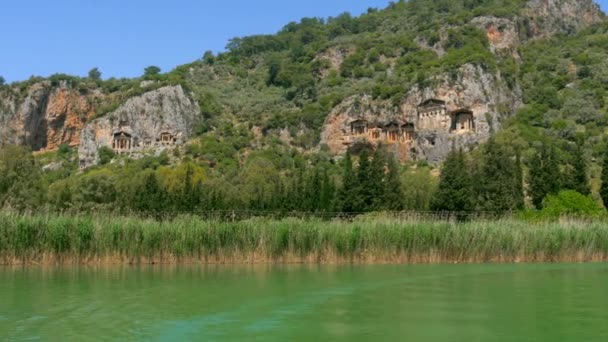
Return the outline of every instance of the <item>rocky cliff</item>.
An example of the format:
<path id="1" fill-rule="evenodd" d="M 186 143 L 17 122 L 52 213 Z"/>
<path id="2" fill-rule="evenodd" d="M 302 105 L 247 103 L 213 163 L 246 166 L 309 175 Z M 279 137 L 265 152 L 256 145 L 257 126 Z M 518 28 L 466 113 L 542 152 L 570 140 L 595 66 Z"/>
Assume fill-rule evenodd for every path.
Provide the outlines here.
<path id="1" fill-rule="evenodd" d="M 147 152 L 157 153 L 175 145 L 183 144 L 192 134 L 200 113 L 199 105 L 187 96 L 181 86 L 173 86 L 158 89 L 130 99 L 116 110 L 103 117 L 88 123 L 82 131 L 79 149 L 80 167 L 84 168 L 96 164 L 98 160 L 98 149 L 104 146 L 111 148 L 120 153 L 124 153 L 136 158 Z"/>
<path id="2" fill-rule="evenodd" d="M 101 80 L 80 79 L 82 89 L 63 81 L 24 82 L 12 87 L 0 87 L 0 145 L 15 144 L 28 145 L 35 151 L 55 150 L 63 143 L 78 148 L 82 168 L 94 165 L 98 160 L 98 148 L 105 146 L 135 158 L 147 152 L 155 153 L 184 142 L 191 137 L 200 113 L 197 103 L 210 103 L 203 110 L 212 123 L 206 127 L 208 133 L 222 135 L 221 128 L 236 125 L 253 127 L 258 142 L 240 142 L 236 145 L 243 153 L 266 146 L 260 142 L 266 133 L 275 134 L 286 147 L 314 145 L 320 123 L 325 119 L 321 132 L 321 145 L 327 145 L 333 153 L 340 154 L 351 148 L 386 144 L 403 160 L 427 160 L 434 164 L 439 163 L 453 146 L 471 148 L 486 140 L 492 132 L 499 129 L 502 117 L 515 113 L 523 101 L 519 84 L 518 64 L 524 61 L 521 47 L 557 33 L 570 34 L 604 20 L 604 15 L 592 0 L 478 1 L 478 9 L 452 2 L 447 10 L 439 11 L 438 2 L 421 0 L 390 5 L 387 10 L 369 13 L 358 19 L 346 16 L 329 22 L 305 21 L 275 35 L 243 39 L 221 58 L 195 62 L 173 73 L 135 80 Z M 423 116 L 420 104 L 427 100 L 437 100 L 441 108 Z M 372 99 L 369 93 L 385 86 L 390 89 L 382 97 L 392 101 Z M 188 95 L 180 86 L 165 87 L 152 91 L 148 90 L 180 82 L 196 92 Z M 114 108 L 119 107 L 103 117 L 94 119 L 100 107 Z M 416 23 L 416 19 L 429 20 L 432 30 L 426 30 Z M 492 55 L 483 50 L 488 45 L 479 30 L 470 30 L 471 25 L 485 32 Z M 462 47 L 472 40 L 478 42 L 466 51 Z M 454 33 L 456 44 L 450 44 L 450 30 Z M 459 49 L 467 52 L 461 55 L 449 53 Z M 427 86 L 409 86 L 414 81 Z M 436 55 L 428 54 L 420 49 L 434 51 Z M 509 76 L 508 86 L 502 75 Z M 330 109 L 337 100 L 343 102 Z M 482 56 L 471 60 L 470 55 Z"/>
<path id="3" fill-rule="evenodd" d="M 486 31 L 492 52 L 510 51 L 514 56 L 519 58 L 517 48 L 522 42 L 532 39 L 545 38 L 557 34 L 570 34 L 589 26 L 601 22 L 605 16 L 598 6 L 593 0 L 529 0 L 519 15 L 513 18 L 502 18 L 491 16 L 478 16 L 470 22 L 481 29 Z"/>
<path id="4" fill-rule="evenodd" d="M 525 21 L 528 36 L 537 38 L 544 37 L 560 33 L 573 33 L 592 24 L 600 22 L 604 17 L 599 5 L 592 0 L 529 0 L 522 13 Z"/>
<path id="5" fill-rule="evenodd" d="M 499 74 L 490 74 L 478 66 L 468 64 L 461 67 L 455 79 L 448 75 L 442 75 L 433 79 L 432 86 L 423 88 L 413 87 L 406 95 L 402 103 L 397 108 L 389 101 L 376 101 L 369 96 L 351 97 L 336 107 L 328 117 L 323 128 L 321 143 L 326 145 L 332 153 L 343 154 L 349 148 L 357 149 L 367 145 L 374 147 L 382 143 L 402 160 L 426 160 L 433 164 L 441 162 L 453 147 L 469 149 L 487 140 L 492 132 L 500 128 L 500 116 L 514 112 L 521 104 L 521 94 L 519 88 L 509 89 Z M 420 106 L 424 101 L 433 99 L 444 102 L 445 113 L 439 113 L 428 116 L 421 116 Z M 473 118 L 472 126 L 463 130 L 458 119 L 457 111 L 471 111 Z M 353 125 L 362 120 L 366 126 L 363 132 L 353 131 Z M 397 139 L 390 136 L 391 125 L 400 127 L 397 131 Z M 376 129 L 377 135 L 372 134 Z"/>
<path id="6" fill-rule="evenodd" d="M 44 81 L 31 86 L 22 93 L 18 90 L 9 90 L 4 93 L 3 99 L 0 103 L 0 145 L 9 144 L 28 145 L 35 151 L 55 150 L 63 143 L 75 147 L 79 145 L 81 131 L 86 124 L 87 120 L 95 115 L 95 102 L 103 96 L 99 91 L 84 95 L 77 90 L 71 88 L 63 81 L 57 86 L 53 86 L 50 81 Z"/>

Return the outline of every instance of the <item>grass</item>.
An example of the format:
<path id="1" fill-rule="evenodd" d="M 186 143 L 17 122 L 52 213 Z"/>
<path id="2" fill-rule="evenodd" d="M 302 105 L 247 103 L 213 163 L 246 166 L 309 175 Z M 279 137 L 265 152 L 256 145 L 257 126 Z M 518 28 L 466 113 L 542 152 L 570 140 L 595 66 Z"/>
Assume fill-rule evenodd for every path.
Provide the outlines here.
<path id="1" fill-rule="evenodd" d="M 576 262 L 608 260 L 608 223 L 563 222 L 529 223 L 517 220 L 460 223 L 403 221 L 386 218 L 362 218 L 352 222 L 287 219 L 278 221 L 258 219 L 236 222 L 205 221 L 194 217 L 182 217 L 166 222 L 128 218 L 81 216 L 23 216 L 0 213 L 0 264 L 8 265 L 25 264 L 185 263 L 267 263 L 271 262 L 340 263 L 434 263 L 457 262 Z"/>

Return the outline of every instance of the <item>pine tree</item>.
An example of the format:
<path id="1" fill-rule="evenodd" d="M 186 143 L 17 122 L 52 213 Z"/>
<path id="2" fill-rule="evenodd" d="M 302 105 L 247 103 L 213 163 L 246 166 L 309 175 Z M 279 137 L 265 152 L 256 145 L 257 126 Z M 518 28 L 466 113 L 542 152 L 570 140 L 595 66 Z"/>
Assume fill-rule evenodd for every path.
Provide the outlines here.
<path id="1" fill-rule="evenodd" d="M 439 186 L 437 192 L 433 198 L 431 205 L 432 210 L 437 211 L 465 212 L 473 210 L 473 188 L 472 179 L 469 173 L 469 168 L 467 164 L 465 156 L 462 150 L 457 151 L 453 150 L 447 157 L 441 173 Z"/>
<path id="2" fill-rule="evenodd" d="M 554 148 L 544 145 L 532 158 L 530 162 L 530 172 L 529 187 L 533 205 L 538 209 L 542 209 L 543 201 L 548 194 L 558 194 L 560 187 L 560 174 L 557 159 Z"/>

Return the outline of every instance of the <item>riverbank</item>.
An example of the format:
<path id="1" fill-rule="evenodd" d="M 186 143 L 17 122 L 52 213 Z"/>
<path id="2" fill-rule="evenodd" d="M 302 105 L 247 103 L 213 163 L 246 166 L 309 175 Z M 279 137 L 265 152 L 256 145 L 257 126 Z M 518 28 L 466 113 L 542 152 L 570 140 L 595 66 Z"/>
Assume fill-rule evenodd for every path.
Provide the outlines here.
<path id="1" fill-rule="evenodd" d="M 164 222 L 134 218 L 80 216 L 21 216 L 0 214 L 0 265 L 152 264 L 198 263 L 203 264 L 256 263 L 303 263 L 320 264 L 355 263 L 499 263 L 526 262 L 579 262 L 608 261 L 608 223 L 547 222 L 533 223 L 513 220 L 459 223 L 435 222 L 411 222 L 385 218 L 363 218 L 352 221 L 332 221 L 287 219 L 278 221 L 259 219 L 235 222 L 206 221 L 193 217 L 183 217 Z"/>

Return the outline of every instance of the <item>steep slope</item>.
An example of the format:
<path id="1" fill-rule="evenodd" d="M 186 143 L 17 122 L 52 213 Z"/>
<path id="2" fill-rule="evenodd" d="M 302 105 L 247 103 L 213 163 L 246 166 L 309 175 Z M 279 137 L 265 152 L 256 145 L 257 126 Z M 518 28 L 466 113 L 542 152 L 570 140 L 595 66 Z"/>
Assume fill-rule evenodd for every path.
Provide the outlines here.
<path id="1" fill-rule="evenodd" d="M 98 92 L 86 95 L 82 95 L 76 90 L 68 86 L 67 82 L 62 82 L 54 87 L 49 80 L 34 84 L 27 90 L 25 96 L 20 99 L 21 94 L 11 90 L 2 92 L 3 98 L 0 108 L 0 144 L 14 144 L 31 146 L 33 150 L 56 150 L 62 143 L 75 147 L 79 145 L 81 132 L 88 120 L 95 115 L 95 102 L 104 96 Z"/>
<path id="2" fill-rule="evenodd" d="M 192 134 L 200 113 L 200 108 L 184 92 L 181 86 L 174 86 L 161 88 L 130 99 L 113 112 L 108 114 L 102 118 L 91 121 L 83 130 L 79 148 L 80 167 L 85 168 L 96 164 L 99 158 L 98 151 L 101 147 L 111 147 L 117 152 L 126 153 L 135 158 L 140 157 L 146 152 L 159 153 L 174 146 L 184 144 Z M 127 145 L 120 146 L 121 142 Z"/>
<path id="3" fill-rule="evenodd" d="M 276 35 L 264 35 L 232 39 L 227 52 L 216 56 L 208 52 L 202 59 L 162 75 L 147 75 L 141 79 L 100 81 L 55 74 L 50 80 L 35 79 L 0 89 L 0 144 L 23 144 L 37 151 L 55 150 L 62 144 L 79 147 L 82 167 L 93 165 L 98 159 L 97 150 L 104 146 L 134 157 L 141 156 L 143 143 L 154 145 L 164 132 L 180 144 L 197 134 L 236 150 L 235 158 L 245 158 L 251 151 L 278 147 L 306 151 L 328 151 L 335 154 L 386 143 L 402 161 L 421 160 L 439 164 L 452 147 L 473 148 L 504 127 L 506 120 L 528 105 L 539 102 L 528 76 L 522 73 L 530 64 L 527 54 L 534 55 L 539 43 L 557 36 L 586 35 L 585 29 L 605 23 L 604 15 L 592 0 L 489 0 L 467 1 L 439 0 L 413 0 L 394 3 L 384 10 L 371 10 L 357 19 L 346 14 L 325 20 L 310 17 L 288 25 Z M 120 131 L 131 138 L 127 151 L 110 136 Z M 424 104 L 428 100 L 440 101 L 440 109 L 429 111 Z M 362 132 L 354 127 L 363 123 Z M 160 145 L 150 153 L 159 153 Z M 168 104 L 160 98 L 170 99 Z"/>

